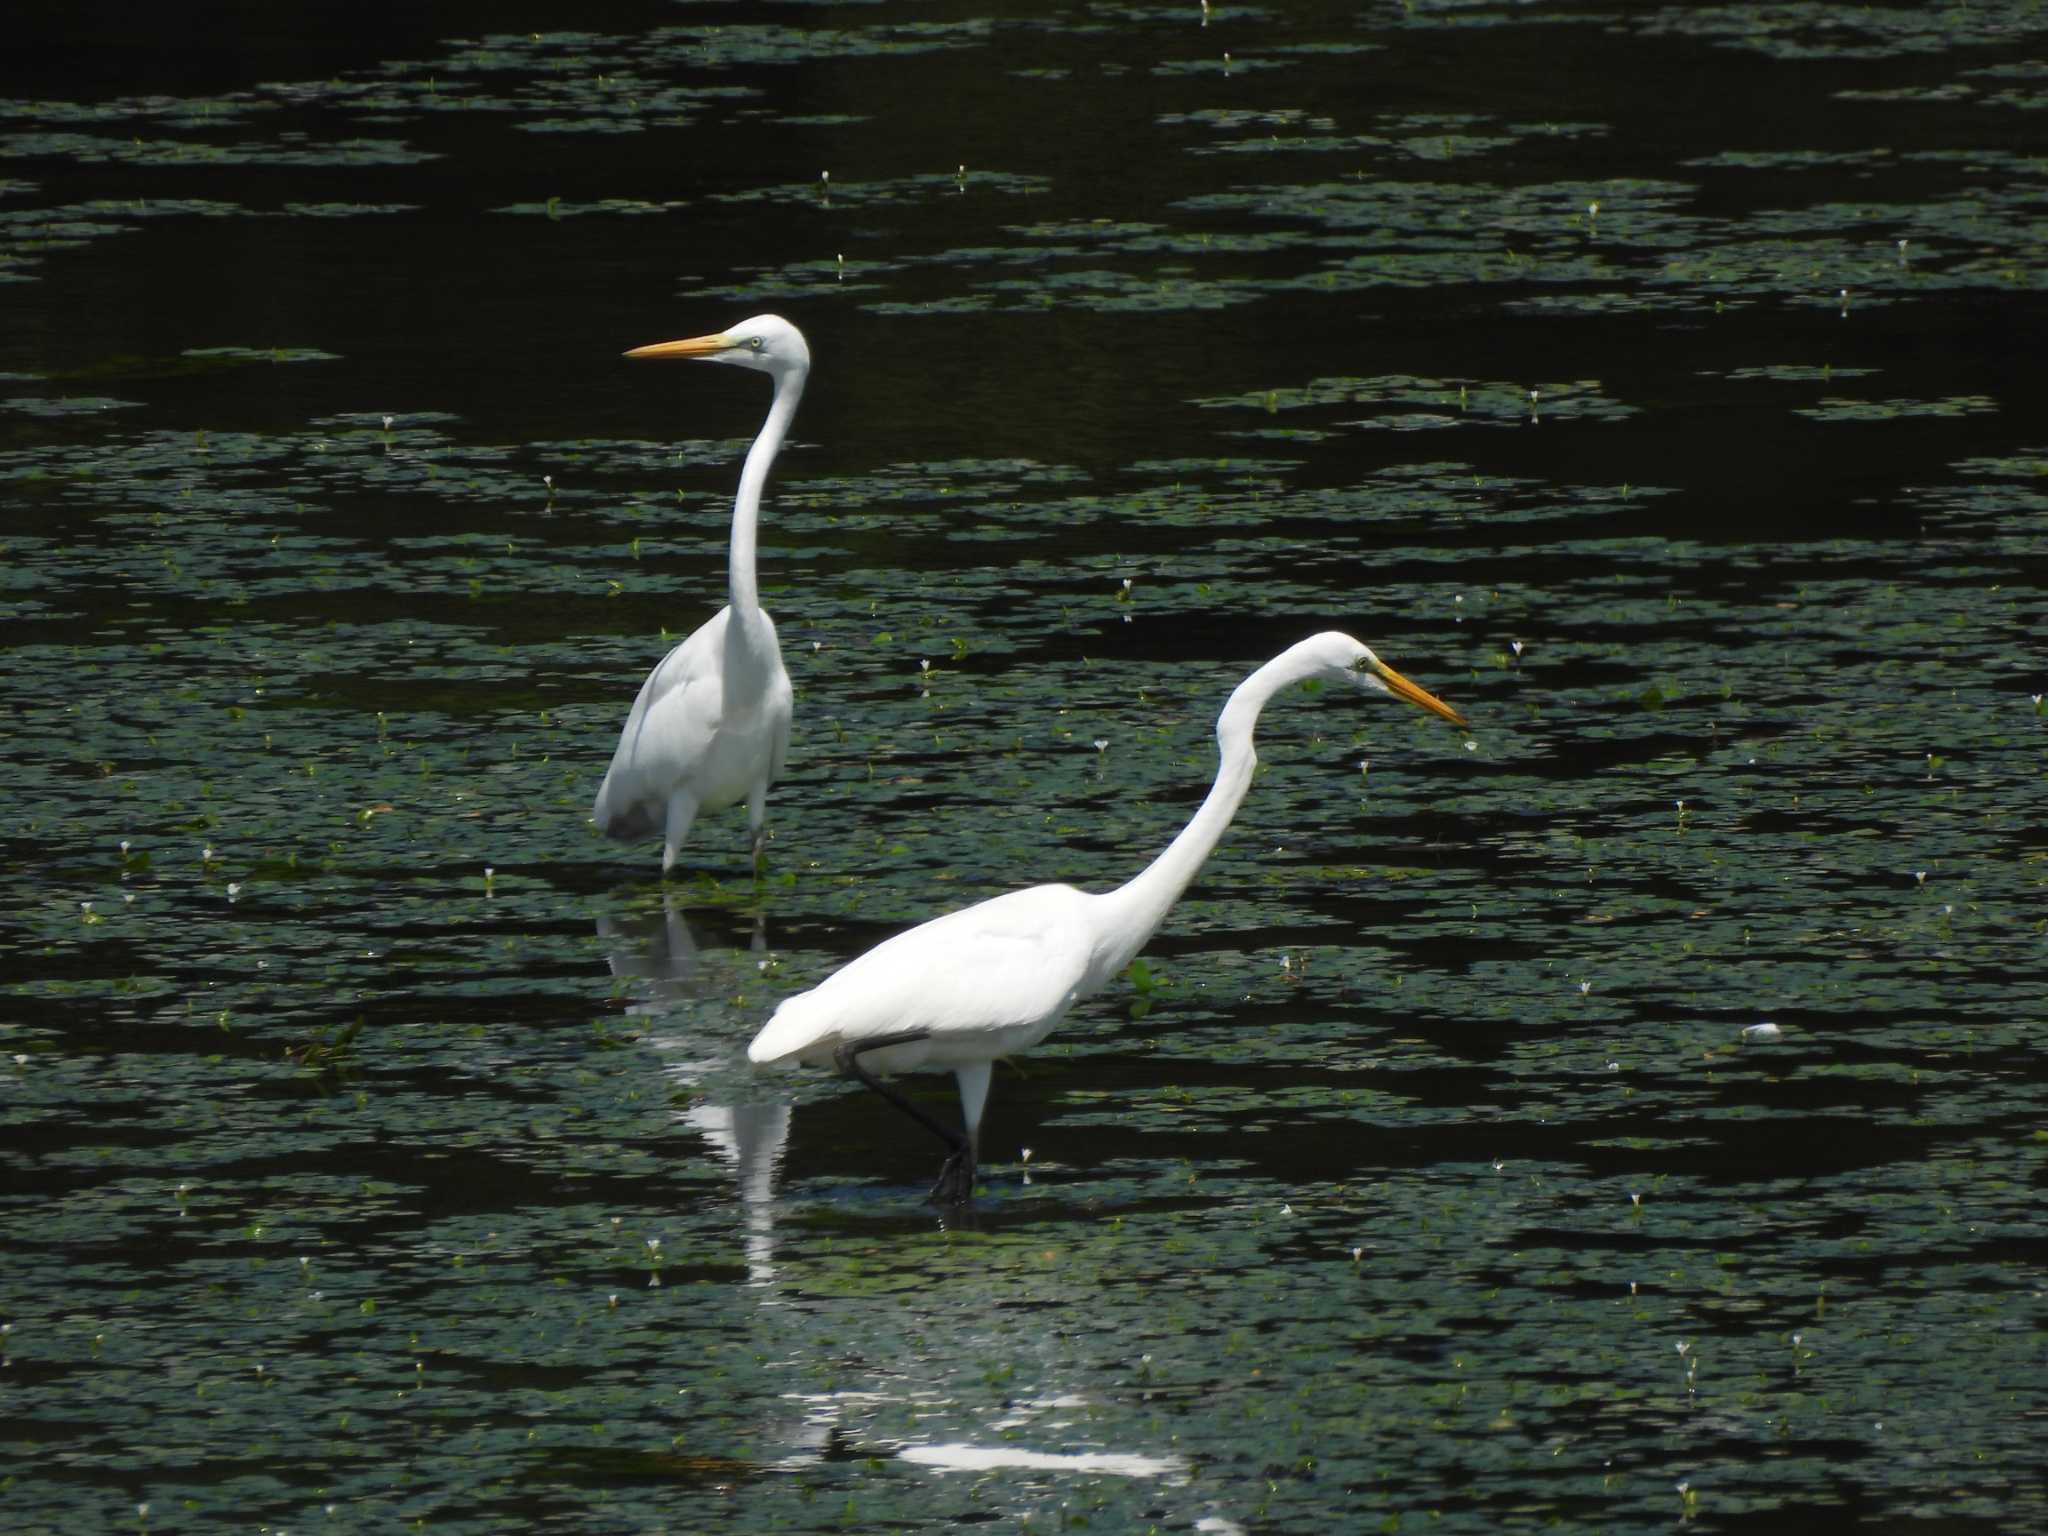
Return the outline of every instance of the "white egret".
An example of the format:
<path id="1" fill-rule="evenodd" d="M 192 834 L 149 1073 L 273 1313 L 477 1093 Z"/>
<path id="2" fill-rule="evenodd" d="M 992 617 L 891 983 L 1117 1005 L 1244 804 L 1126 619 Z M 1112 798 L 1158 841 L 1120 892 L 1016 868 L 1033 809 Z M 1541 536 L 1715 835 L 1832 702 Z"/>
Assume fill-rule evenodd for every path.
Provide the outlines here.
<path id="1" fill-rule="evenodd" d="M 1046 1037 L 1069 1009 L 1126 970 L 1217 844 L 1247 792 L 1256 762 L 1252 733 L 1263 706 L 1284 687 L 1313 678 L 1340 681 L 1405 700 L 1462 726 L 1460 714 L 1379 660 L 1367 645 L 1333 630 L 1305 639 L 1255 671 L 1234 690 L 1217 719 L 1219 772 L 1201 807 L 1169 847 L 1138 876 L 1112 892 L 1092 893 L 1056 883 L 1010 892 L 927 922 L 878 944 L 809 991 L 785 1000 L 748 1047 L 752 1062 L 828 1065 L 861 1081 L 937 1135 L 950 1149 L 932 1199 L 960 1201 L 971 1195 L 980 1125 L 994 1059 L 1030 1048 Z M 878 1076 L 931 1067 L 956 1073 L 964 1130 L 957 1133 L 878 1080 Z"/>
<path id="2" fill-rule="evenodd" d="M 683 358 L 740 365 L 770 374 L 775 388 L 766 421 L 746 457 L 734 506 L 729 549 L 729 603 L 667 655 L 642 684 L 593 807 L 595 825 L 609 837 L 627 840 L 664 830 L 663 874 L 673 867 L 684 839 L 698 814 L 747 802 L 756 873 L 763 857 L 767 790 L 784 766 L 790 734 L 792 693 L 772 620 L 759 604 L 756 575 L 757 526 L 763 485 L 801 399 L 811 362 L 802 332 L 781 317 L 763 314 L 719 333 L 634 348 L 628 358 Z"/>

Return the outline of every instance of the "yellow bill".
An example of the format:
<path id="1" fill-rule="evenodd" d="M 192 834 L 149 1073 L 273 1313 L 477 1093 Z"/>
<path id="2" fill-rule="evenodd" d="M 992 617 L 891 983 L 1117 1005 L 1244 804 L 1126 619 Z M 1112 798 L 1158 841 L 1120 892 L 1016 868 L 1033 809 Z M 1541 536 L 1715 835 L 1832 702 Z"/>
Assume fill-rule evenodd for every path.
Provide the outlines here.
<path id="1" fill-rule="evenodd" d="M 707 335 L 640 346 L 627 351 L 623 355 L 629 358 L 699 358 L 714 355 L 738 344 L 729 338 L 727 332 Z"/>
<path id="2" fill-rule="evenodd" d="M 1371 663 L 1374 672 L 1395 696 L 1425 709 L 1462 728 L 1468 723 L 1459 712 L 1375 657 Z"/>

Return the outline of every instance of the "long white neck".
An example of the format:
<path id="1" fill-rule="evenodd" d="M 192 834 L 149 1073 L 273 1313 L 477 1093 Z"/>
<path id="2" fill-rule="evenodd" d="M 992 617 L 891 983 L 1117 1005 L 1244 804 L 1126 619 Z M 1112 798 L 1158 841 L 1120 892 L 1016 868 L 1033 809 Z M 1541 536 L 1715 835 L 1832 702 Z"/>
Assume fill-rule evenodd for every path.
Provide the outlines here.
<path id="1" fill-rule="evenodd" d="M 735 503 L 729 543 L 729 602 L 735 618 L 744 624 L 760 610 L 756 570 L 757 533 L 761 499 L 771 465 L 783 443 L 804 388 L 807 374 L 798 368 L 777 376 L 774 396 L 765 423 L 746 456 Z"/>
<path id="2" fill-rule="evenodd" d="M 1220 762 L 1214 783 L 1195 815 L 1161 855 L 1134 879 L 1099 898 L 1104 919 L 1097 951 L 1097 968 L 1102 981 L 1122 971 L 1151 937 L 1217 845 L 1247 793 L 1257 763 L 1252 734 L 1262 708 L 1280 689 L 1308 674 L 1293 650 L 1259 668 L 1233 691 L 1218 719 L 1216 730 Z"/>

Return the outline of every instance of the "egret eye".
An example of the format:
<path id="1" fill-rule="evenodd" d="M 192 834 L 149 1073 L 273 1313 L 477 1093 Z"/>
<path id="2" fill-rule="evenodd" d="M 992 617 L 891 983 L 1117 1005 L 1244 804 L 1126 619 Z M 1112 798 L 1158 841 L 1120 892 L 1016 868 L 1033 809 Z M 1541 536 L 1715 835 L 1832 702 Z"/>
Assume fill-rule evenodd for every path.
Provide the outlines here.
<path id="1" fill-rule="evenodd" d="M 749 339 L 748 346 L 753 350 L 757 352 L 761 351 L 764 344 L 762 338 L 756 336 Z"/>

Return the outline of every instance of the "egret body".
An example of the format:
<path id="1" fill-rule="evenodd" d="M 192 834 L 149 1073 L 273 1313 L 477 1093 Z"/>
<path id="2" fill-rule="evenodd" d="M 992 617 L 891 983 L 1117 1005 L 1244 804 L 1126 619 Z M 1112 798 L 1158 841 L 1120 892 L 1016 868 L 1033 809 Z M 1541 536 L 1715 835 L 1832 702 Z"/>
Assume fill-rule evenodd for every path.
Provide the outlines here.
<path id="1" fill-rule="evenodd" d="M 944 915 L 883 941 L 808 991 L 785 1000 L 748 1047 L 751 1062 L 829 1065 L 858 1078 L 940 1137 L 950 1150 L 932 1198 L 959 1202 L 971 1194 L 980 1126 L 994 1059 L 1028 1049 L 1044 1039 L 1072 1007 L 1122 973 L 1145 945 L 1218 842 L 1248 790 L 1256 763 L 1252 732 L 1262 709 L 1283 687 L 1316 677 L 1408 701 L 1462 726 L 1460 714 L 1386 665 L 1358 640 L 1331 630 L 1302 641 L 1252 673 L 1234 690 L 1217 719 L 1220 768 L 1204 803 L 1168 848 L 1134 879 L 1110 892 L 1090 893 L 1059 883 L 1020 889 Z M 877 1076 L 928 1068 L 951 1069 L 957 1077 L 964 1129 L 955 1133 L 890 1088 Z"/>
<path id="2" fill-rule="evenodd" d="M 629 358 L 683 358 L 748 367 L 769 374 L 775 387 L 767 418 L 746 457 L 734 506 L 729 545 L 729 604 L 673 649 L 648 675 L 631 709 L 591 814 L 601 832 L 625 841 L 662 829 L 664 875 L 671 869 L 696 816 L 746 802 L 757 874 L 764 852 L 767 791 L 785 764 L 792 716 L 792 691 L 771 617 L 760 607 L 756 574 L 756 544 L 761 497 L 770 467 L 785 438 L 807 380 L 811 357 L 801 331 L 780 317 L 764 314 L 721 333 L 634 348 Z"/>

